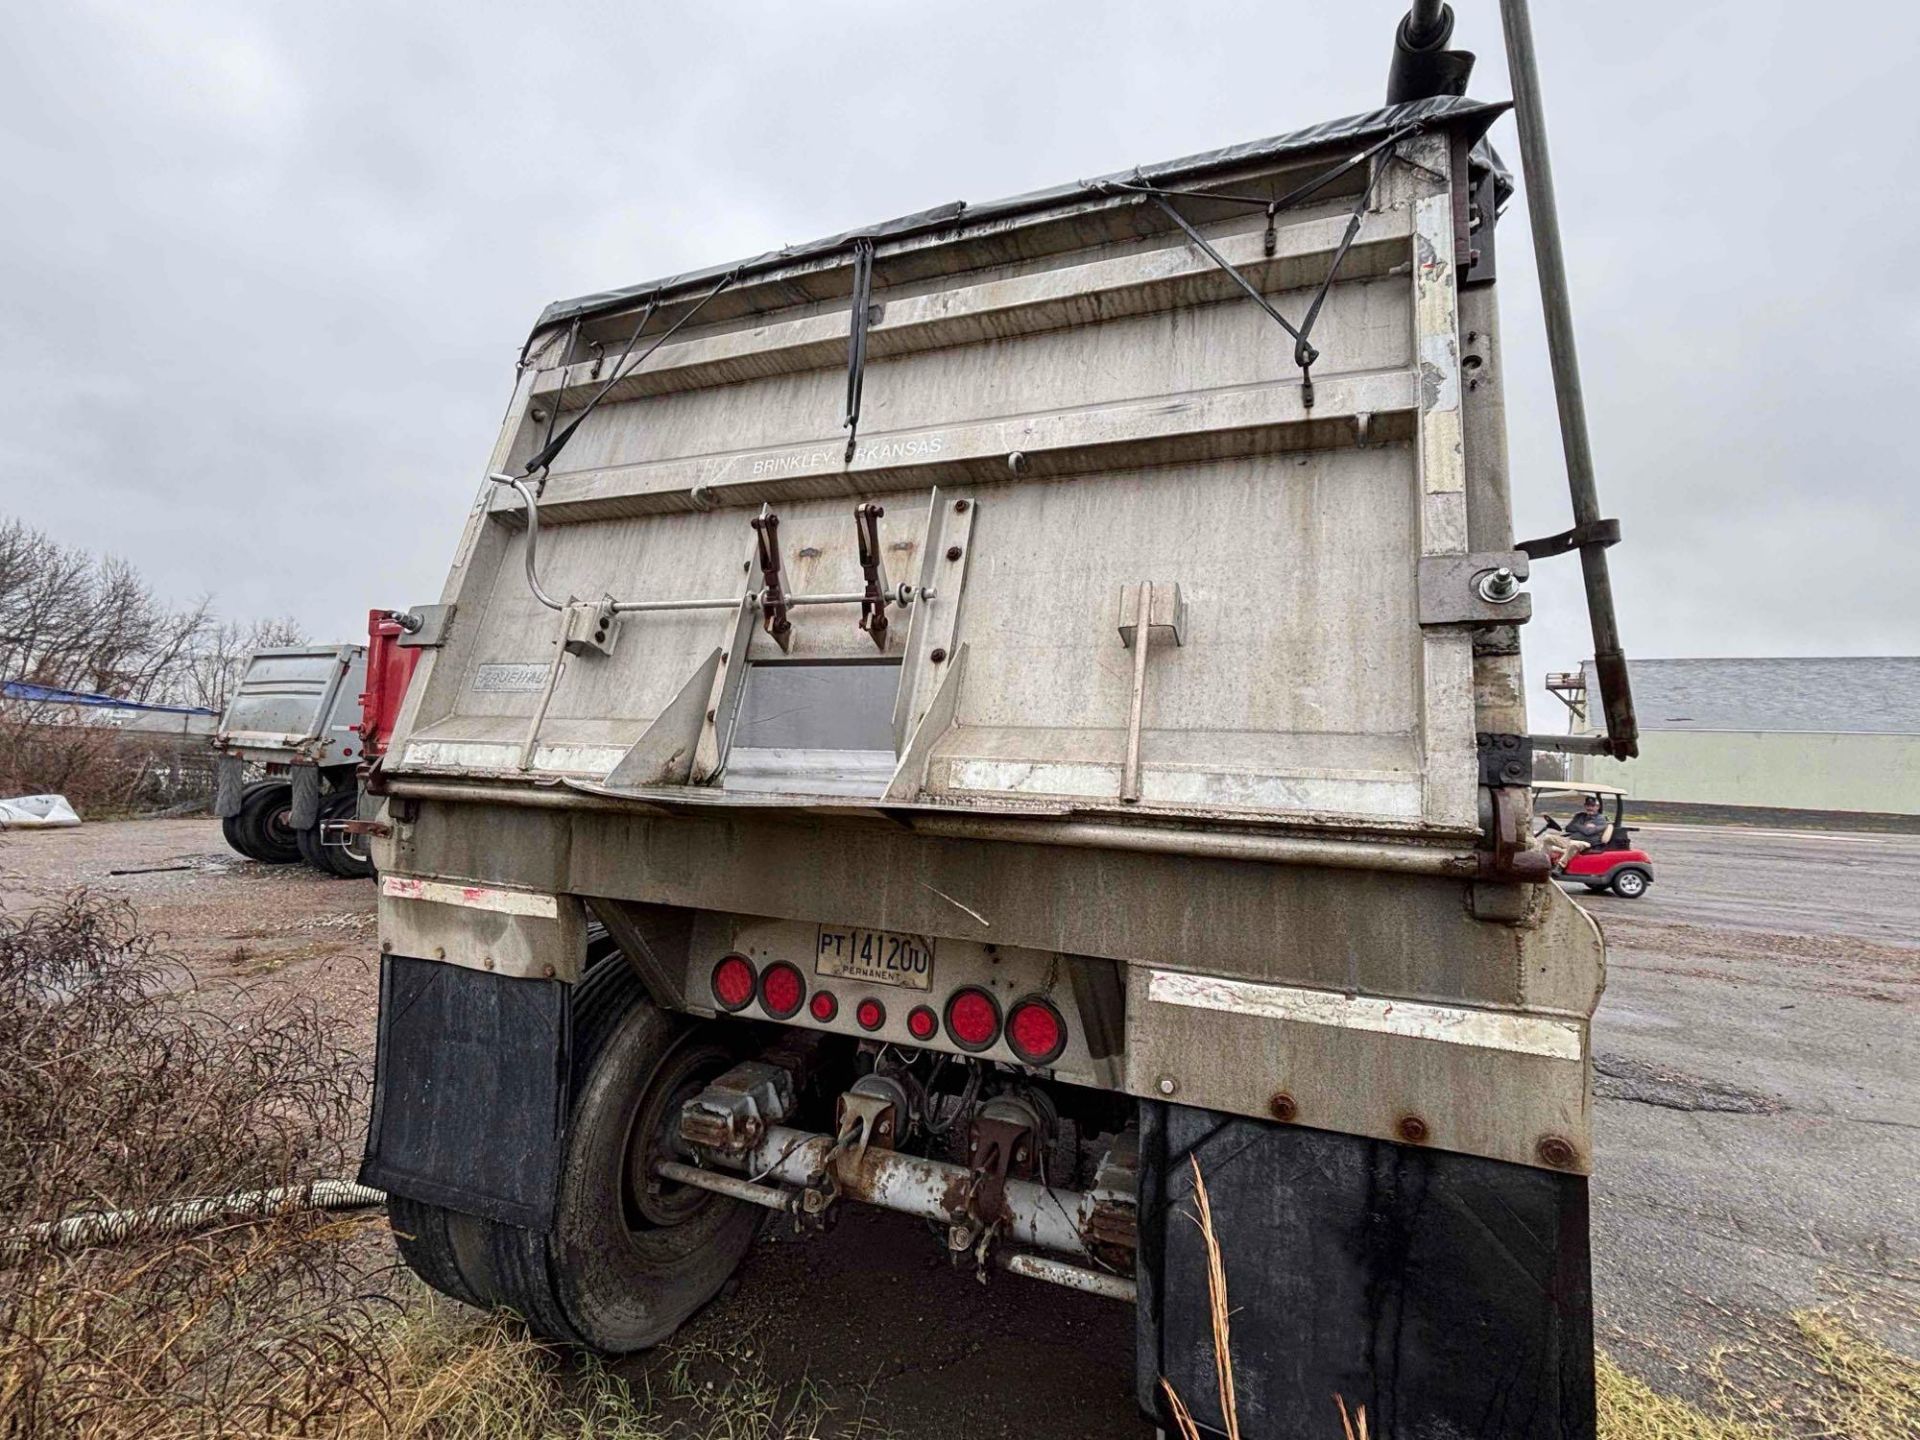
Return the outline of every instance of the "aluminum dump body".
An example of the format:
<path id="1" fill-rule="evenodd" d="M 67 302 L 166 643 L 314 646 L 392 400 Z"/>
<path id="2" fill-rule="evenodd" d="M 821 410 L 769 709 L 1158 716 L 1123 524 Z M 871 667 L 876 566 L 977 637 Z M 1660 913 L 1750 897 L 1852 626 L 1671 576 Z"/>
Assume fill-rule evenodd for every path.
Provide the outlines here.
<path id="1" fill-rule="evenodd" d="M 1311 404 L 1288 336 L 1143 196 L 1071 190 L 1012 211 L 912 231 L 883 250 L 872 303 L 857 451 L 844 461 L 849 268 L 842 250 L 741 278 L 609 395 L 556 461 L 540 493 L 540 579 L 554 595 L 644 603 L 717 599 L 727 607 L 625 614 L 613 654 L 571 659 L 548 697 L 559 632 L 521 577 L 522 501 L 500 488 L 451 593 L 462 614 L 422 693 L 396 773 L 608 779 L 643 736 L 667 759 L 694 741 L 694 771 L 630 765 L 625 789 L 691 780 L 707 803 L 886 801 L 979 814 L 1121 814 L 1458 839 L 1477 833 L 1471 639 L 1460 625 L 1421 626 L 1421 561 L 1470 551 L 1453 206 L 1412 161 L 1386 164 L 1313 330 Z M 1219 251 L 1298 322 L 1339 253 L 1364 170 L 1269 224 L 1259 209 L 1181 202 Z M 898 607 L 879 646 L 848 603 L 794 608 L 788 649 L 737 613 L 742 593 L 763 586 L 749 521 L 775 511 L 789 595 L 860 592 L 854 502 L 878 502 L 885 577 L 932 593 Z M 635 313 L 579 320 L 557 311 L 536 344 L 515 406 L 566 422 L 603 380 Z M 1328 142 L 1309 138 L 1208 162 L 1220 179 L 1277 195 Z M 1140 687 L 1137 798 L 1123 795 L 1136 685 L 1126 610 L 1143 581 L 1153 586 L 1155 622 Z M 1440 163 L 1494 111 L 1448 101 L 1447 118 L 1396 147 Z M 514 425 L 500 462 L 515 469 L 550 427 Z M 691 684 L 700 727 L 661 728 Z M 700 684 L 716 651 L 727 658 L 717 684 Z M 1377 140 L 1387 121 L 1349 134 Z"/>

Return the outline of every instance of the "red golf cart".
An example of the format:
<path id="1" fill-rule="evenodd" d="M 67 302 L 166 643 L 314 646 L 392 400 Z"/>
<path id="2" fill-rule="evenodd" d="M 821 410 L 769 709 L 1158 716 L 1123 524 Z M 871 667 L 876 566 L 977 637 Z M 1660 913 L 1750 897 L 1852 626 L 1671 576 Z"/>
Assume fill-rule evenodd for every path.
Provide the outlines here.
<path id="1" fill-rule="evenodd" d="M 1538 783 L 1533 787 L 1536 818 L 1541 821 L 1535 836 L 1564 827 L 1541 807 L 1549 797 L 1571 797 L 1576 806 L 1590 796 L 1598 800 L 1603 813 L 1612 799 L 1612 829 L 1606 840 L 1568 858 L 1563 869 L 1556 871 L 1556 878 L 1582 883 L 1592 892 L 1610 889 L 1622 898 L 1639 899 L 1654 880 L 1651 858 L 1637 846 L 1623 820 L 1624 790 L 1616 785 L 1575 782 Z"/>

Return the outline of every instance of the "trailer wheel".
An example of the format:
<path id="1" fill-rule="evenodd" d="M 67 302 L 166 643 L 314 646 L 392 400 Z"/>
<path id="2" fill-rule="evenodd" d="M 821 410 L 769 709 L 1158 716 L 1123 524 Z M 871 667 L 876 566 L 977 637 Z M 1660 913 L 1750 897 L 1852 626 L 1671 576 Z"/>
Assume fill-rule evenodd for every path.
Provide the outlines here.
<path id="1" fill-rule="evenodd" d="M 236 836 L 242 841 L 242 852 L 252 858 L 268 864 L 291 864 L 302 859 L 297 833 L 287 824 L 292 792 L 291 784 L 283 781 L 265 782 L 244 800 L 235 825 Z"/>
<path id="2" fill-rule="evenodd" d="M 485 1243 L 484 1222 L 438 1206 L 395 1194 L 389 1195 L 387 1204 L 389 1223 L 401 1258 L 420 1279 L 442 1294 L 475 1308 L 491 1309 L 490 1286 L 485 1276 L 469 1277 L 461 1263 L 463 1255 L 471 1266 L 476 1258 L 471 1252 Z M 467 1241 L 464 1246 L 456 1242 L 456 1234 Z"/>
<path id="3" fill-rule="evenodd" d="M 321 827 L 329 821 L 352 819 L 357 807 L 357 796 L 352 792 L 340 792 L 328 797 L 321 803 L 314 828 L 296 833 L 302 857 L 315 870 L 340 878 L 356 879 L 370 877 L 373 869 L 365 837 L 353 837 L 348 847 L 322 843 Z"/>
<path id="4" fill-rule="evenodd" d="M 241 814 L 247 802 L 259 789 L 277 782 L 267 780 L 254 780 L 246 784 L 241 791 L 240 802 L 242 810 L 221 818 L 221 826 L 224 840 L 233 850 L 247 859 L 260 859 L 250 851 L 245 833 L 241 823 Z"/>
<path id="5" fill-rule="evenodd" d="M 345 845 L 323 846 L 323 852 L 333 873 L 343 878 L 356 879 L 369 878 L 374 872 L 369 839 L 366 835 L 351 835 Z M 354 791 L 345 791 L 323 806 L 320 817 L 323 822 L 355 819 L 358 808 L 358 794 Z"/>
<path id="6" fill-rule="evenodd" d="M 576 1067 L 554 1226 L 547 1235 L 496 1226 L 493 1258 L 502 1289 L 497 1301 L 517 1310 L 540 1335 L 605 1353 L 627 1353 L 661 1343 L 721 1289 L 752 1243 L 765 1213 L 742 1202 L 651 1180 L 652 1164 L 670 1154 L 680 1106 L 736 1059 L 710 1027 L 689 1023 L 654 1007 L 625 963 L 600 966 L 581 987 L 574 1006 Z"/>

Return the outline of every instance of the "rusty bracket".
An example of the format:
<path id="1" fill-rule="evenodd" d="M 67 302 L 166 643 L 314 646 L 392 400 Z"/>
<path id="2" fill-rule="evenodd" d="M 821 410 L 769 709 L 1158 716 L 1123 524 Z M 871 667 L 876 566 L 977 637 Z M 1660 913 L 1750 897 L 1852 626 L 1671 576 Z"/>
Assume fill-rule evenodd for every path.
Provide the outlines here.
<path id="1" fill-rule="evenodd" d="M 369 836 L 381 838 L 391 837 L 392 831 L 391 826 L 385 822 L 367 819 L 355 819 L 335 822 L 330 822 L 335 833 L 353 836 Z"/>
<path id="2" fill-rule="evenodd" d="M 838 1137 L 840 1153 L 849 1157 L 855 1165 L 859 1164 L 869 1147 L 890 1150 L 894 1148 L 898 1127 L 895 1103 L 887 1097 L 855 1090 L 841 1094 L 838 1103 Z"/>
<path id="3" fill-rule="evenodd" d="M 1010 1174 L 1029 1179 L 1038 1174 L 1038 1137 L 1033 1127 L 1020 1121 L 982 1114 L 974 1121 L 970 1135 L 969 1166 L 976 1178 L 967 1198 L 967 1213 L 979 1223 L 990 1226 L 1005 1219 L 1005 1183 Z"/>
<path id="4" fill-rule="evenodd" d="M 764 628 L 784 652 L 791 650 L 791 626 L 782 578 L 783 566 L 778 540 L 779 517 L 769 507 L 763 506 L 761 513 L 750 522 L 756 534 L 757 559 L 762 581 L 760 604 Z"/>
<path id="5" fill-rule="evenodd" d="M 1479 853 L 1481 877 L 1487 879 L 1538 882 L 1547 880 L 1551 873 L 1551 859 L 1544 850 L 1532 845 L 1530 790 L 1523 785 L 1504 785 L 1491 789 L 1493 816 L 1492 850 Z"/>

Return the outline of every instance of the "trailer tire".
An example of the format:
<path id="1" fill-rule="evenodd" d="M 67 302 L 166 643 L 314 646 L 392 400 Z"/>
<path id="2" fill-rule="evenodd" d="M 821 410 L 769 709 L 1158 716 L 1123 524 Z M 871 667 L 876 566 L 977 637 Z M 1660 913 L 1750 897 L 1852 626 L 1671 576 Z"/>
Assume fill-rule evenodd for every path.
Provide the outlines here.
<path id="1" fill-rule="evenodd" d="M 221 817 L 221 826 L 224 840 L 233 850 L 245 858 L 260 859 L 249 849 L 246 836 L 241 824 L 241 811 L 237 810 L 233 815 Z M 243 810 L 248 799 L 259 789 L 274 782 L 266 780 L 255 780 L 247 783 L 241 791 L 240 803 Z"/>
<path id="2" fill-rule="evenodd" d="M 589 936 L 589 971 L 573 993 L 571 1097 L 553 1225 L 543 1233 L 411 1200 L 390 1199 L 389 1215 L 403 1259 L 431 1287 L 467 1304 L 512 1310 L 541 1338 L 613 1355 L 645 1349 L 666 1339 L 724 1286 L 758 1233 L 765 1211 L 720 1196 L 669 1185 L 650 1196 L 628 1182 L 690 1095 L 737 1059 L 713 1029 L 659 1010 L 648 1000 L 634 972 L 604 936 Z"/>
<path id="3" fill-rule="evenodd" d="M 439 1293 L 480 1310 L 491 1308 L 489 1276 L 469 1277 L 462 1265 L 462 1251 L 472 1266 L 476 1238 L 484 1245 L 483 1222 L 439 1206 L 395 1194 L 388 1197 L 388 1219 L 400 1256 L 414 1274 Z M 456 1228 L 462 1231 L 466 1245 L 456 1243 Z"/>
<path id="4" fill-rule="evenodd" d="M 323 846 L 323 852 L 333 873 L 346 879 L 364 879 L 374 875 L 370 840 L 366 835 L 348 837 L 348 844 L 339 846 Z M 359 801 L 358 790 L 347 790 L 322 805 L 321 820 L 353 820 L 358 813 Z"/>
<path id="5" fill-rule="evenodd" d="M 243 853 L 256 860 L 270 864 L 292 864 L 302 859 L 297 833 L 286 823 L 292 795 L 292 786 L 284 781 L 264 782 L 245 798 L 235 826 L 236 835 L 243 843 Z"/>
<path id="6" fill-rule="evenodd" d="M 320 827 L 329 821 L 354 818 L 357 807 L 357 795 L 351 790 L 330 795 L 321 802 L 314 827 L 297 833 L 302 857 L 310 866 L 324 874 L 347 879 L 366 878 L 374 872 L 364 837 L 358 838 L 359 854 L 346 847 L 324 844 Z"/>

